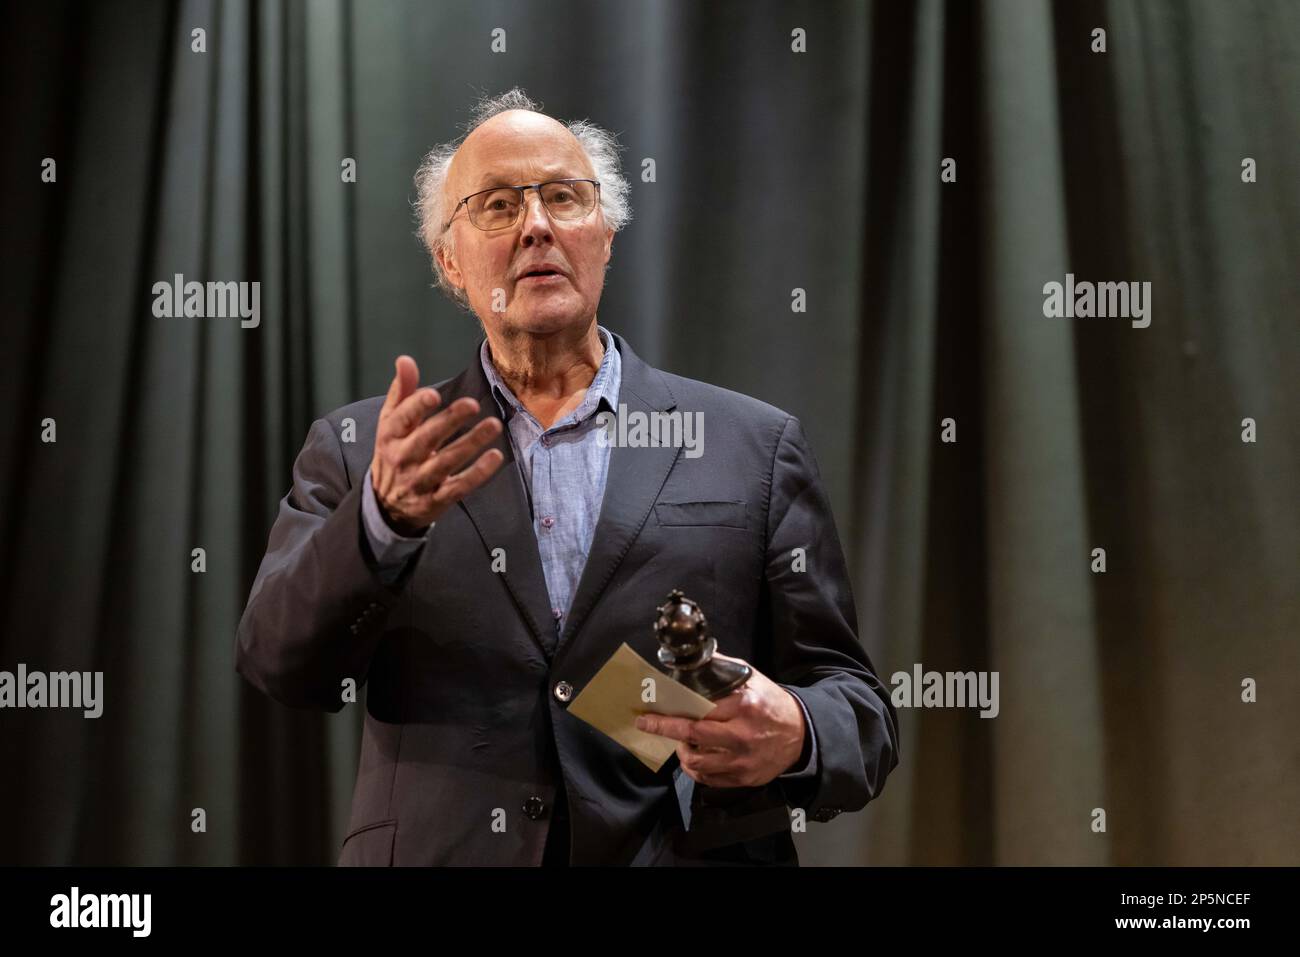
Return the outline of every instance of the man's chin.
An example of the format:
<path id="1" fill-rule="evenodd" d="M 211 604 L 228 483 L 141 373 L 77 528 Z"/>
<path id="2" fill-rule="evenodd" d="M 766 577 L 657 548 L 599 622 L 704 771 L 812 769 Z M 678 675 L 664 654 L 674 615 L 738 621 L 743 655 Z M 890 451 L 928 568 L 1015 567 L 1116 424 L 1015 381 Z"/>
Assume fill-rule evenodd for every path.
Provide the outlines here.
<path id="1" fill-rule="evenodd" d="M 507 316 L 507 323 L 518 331 L 536 335 L 548 335 L 576 328 L 585 328 L 591 317 L 576 304 L 567 304 L 567 308 L 557 303 L 553 307 L 532 308 L 522 311 L 519 315 Z"/>

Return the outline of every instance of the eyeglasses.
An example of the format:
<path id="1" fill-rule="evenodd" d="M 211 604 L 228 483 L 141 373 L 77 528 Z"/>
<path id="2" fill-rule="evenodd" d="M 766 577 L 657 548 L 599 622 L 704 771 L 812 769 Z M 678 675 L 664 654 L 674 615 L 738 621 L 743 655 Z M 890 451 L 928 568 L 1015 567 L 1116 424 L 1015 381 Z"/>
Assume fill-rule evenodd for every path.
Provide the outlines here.
<path id="1" fill-rule="evenodd" d="M 525 203 L 525 192 L 530 189 L 536 189 L 548 214 L 554 219 L 562 221 L 574 221 L 584 219 L 595 207 L 599 198 L 599 181 L 585 179 L 563 179 L 521 186 L 506 186 L 494 187 L 469 195 L 460 201 L 444 227 L 448 228 L 461 206 L 465 206 L 471 223 L 480 230 L 491 231 L 512 227 L 518 222 Z"/>

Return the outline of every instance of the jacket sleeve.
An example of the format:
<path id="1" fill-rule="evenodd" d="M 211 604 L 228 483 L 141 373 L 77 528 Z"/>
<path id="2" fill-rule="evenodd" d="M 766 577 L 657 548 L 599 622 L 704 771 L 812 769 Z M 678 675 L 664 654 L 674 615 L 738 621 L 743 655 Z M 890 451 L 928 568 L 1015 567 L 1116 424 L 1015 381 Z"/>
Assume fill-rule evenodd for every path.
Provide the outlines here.
<path id="1" fill-rule="evenodd" d="M 898 764 L 897 718 L 887 688 L 877 677 L 857 634 L 857 620 L 847 568 L 817 465 L 798 419 L 787 418 L 774 457 L 768 513 L 765 587 L 770 613 L 773 681 L 795 687 L 815 730 L 816 774 L 809 777 L 778 779 L 791 807 L 800 807 L 813 820 L 828 820 L 842 811 L 857 811 L 880 794 L 888 774 Z"/>
<path id="2" fill-rule="evenodd" d="M 236 670 L 255 687 L 287 706 L 338 711 L 343 708 L 343 681 L 350 678 L 363 685 L 388 612 L 399 598 L 404 577 L 386 586 L 366 540 L 361 514 L 362 483 L 350 485 L 338 437 L 327 420 L 315 420 L 294 466 L 292 487 L 282 502 L 236 635 Z"/>

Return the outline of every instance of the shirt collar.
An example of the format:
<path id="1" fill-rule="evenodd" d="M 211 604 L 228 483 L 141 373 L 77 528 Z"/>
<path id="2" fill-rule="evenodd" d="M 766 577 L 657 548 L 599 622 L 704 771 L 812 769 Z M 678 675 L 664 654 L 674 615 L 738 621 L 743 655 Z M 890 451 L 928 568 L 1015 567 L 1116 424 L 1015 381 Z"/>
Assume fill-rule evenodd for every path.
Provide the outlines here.
<path id="1" fill-rule="evenodd" d="M 598 411 L 602 404 L 609 411 L 615 411 L 621 379 L 621 360 L 610 333 L 604 327 L 596 325 L 604 348 L 603 358 L 581 404 L 552 428 L 564 423 L 583 421 Z M 503 419 L 507 421 L 518 411 L 526 411 L 512 391 L 501 378 L 491 358 L 488 341 L 485 337 L 480 348 L 480 359 L 483 370 Z"/>

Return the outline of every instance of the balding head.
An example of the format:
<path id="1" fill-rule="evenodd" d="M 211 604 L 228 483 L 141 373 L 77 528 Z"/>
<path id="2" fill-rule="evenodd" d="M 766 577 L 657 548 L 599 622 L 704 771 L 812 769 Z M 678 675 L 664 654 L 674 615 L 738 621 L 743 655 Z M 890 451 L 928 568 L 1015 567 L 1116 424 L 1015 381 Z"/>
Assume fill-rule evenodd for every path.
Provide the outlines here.
<path id="1" fill-rule="evenodd" d="M 494 185 L 514 185 L 540 182 L 565 176 L 598 179 L 590 159 L 575 135 L 562 123 L 542 113 L 526 110 L 512 109 L 493 116 L 472 131 L 453 155 L 443 191 L 443 208 L 452 212 L 461 198 Z"/>
<path id="2" fill-rule="evenodd" d="M 568 134 L 568 141 L 552 140 L 545 144 L 546 155 L 567 161 L 577 159 L 571 153 L 574 143 L 583 155 L 582 176 L 600 181 L 600 210 L 606 227 L 617 232 L 631 219 L 628 201 L 629 188 L 619 161 L 620 147 L 614 135 L 586 120 L 562 123 L 540 112 L 540 106 L 517 87 L 505 93 L 484 99 L 474 106 L 466 135 L 431 149 L 416 175 L 419 234 L 431 257 L 438 287 L 464 307 L 469 305 L 465 292 L 448 281 L 437 255 L 454 238 L 454 232 L 444 229 L 459 200 L 474 190 L 462 185 L 465 179 L 474 180 L 474 174 L 468 171 L 472 153 L 463 150 L 482 135 L 482 148 L 489 152 L 502 150 L 502 140 L 511 136 L 524 139 L 562 131 Z M 540 182 L 538 177 L 511 183 Z"/>

